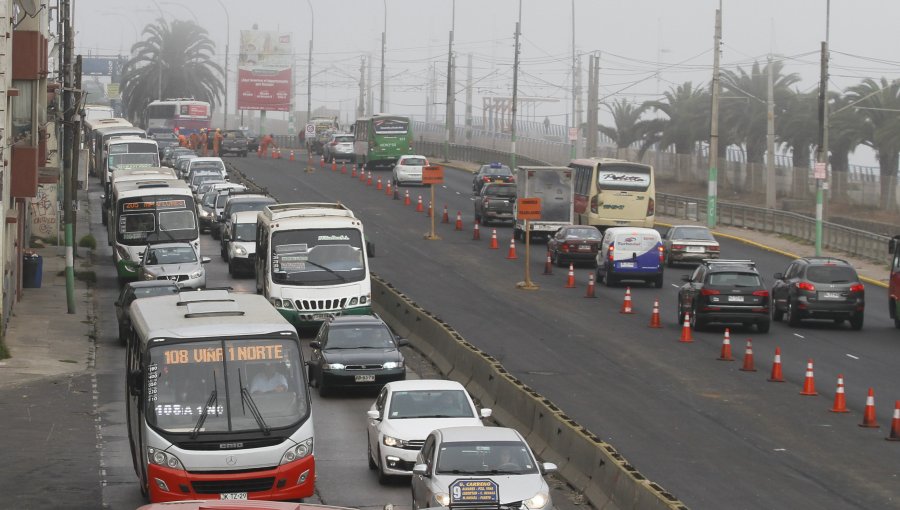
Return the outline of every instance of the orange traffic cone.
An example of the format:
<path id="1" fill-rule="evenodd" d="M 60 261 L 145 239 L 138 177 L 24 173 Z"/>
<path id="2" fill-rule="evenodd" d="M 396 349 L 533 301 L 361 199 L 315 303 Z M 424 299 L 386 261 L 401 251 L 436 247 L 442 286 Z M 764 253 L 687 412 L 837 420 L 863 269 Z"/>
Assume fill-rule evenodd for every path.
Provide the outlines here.
<path id="1" fill-rule="evenodd" d="M 380 176 L 377 180 L 376 190 L 380 190 L 379 191 L 383 190 L 382 178 L 381 180 Z"/>
<path id="2" fill-rule="evenodd" d="M 592 271 L 589 275 L 588 284 L 586 293 L 585 298 L 595 298 L 595 285 L 594 274 Z"/>
<path id="3" fill-rule="evenodd" d="M 891 430 L 890 435 L 885 439 L 891 441 L 900 441 L 900 400 L 895 401 L 895 408 L 893 414 L 891 426 Z"/>
<path id="4" fill-rule="evenodd" d="M 367 186 L 372 186 L 374 182 L 373 180 L 373 176 L 371 171 L 368 172 L 368 177 L 366 183 Z"/>
<path id="5" fill-rule="evenodd" d="M 397 185 L 393 187 L 393 200 L 400 200 L 401 198 L 400 191 L 399 187 L 401 186 Z"/>
<path id="6" fill-rule="evenodd" d="M 463 225 L 460 211 L 457 212 L 457 213 L 455 225 L 455 230 L 458 231 L 462 231 L 463 229 Z"/>
<path id="7" fill-rule="evenodd" d="M 449 219 L 447 205 L 445 204 L 441 221 L 441 223 L 448 224 L 449 224 Z"/>
<path id="8" fill-rule="evenodd" d="M 331 169 L 332 171 L 336 171 L 337 169 L 337 164 L 336 160 L 333 159 L 331 163 Z"/>
<path id="9" fill-rule="evenodd" d="M 626 287 L 626 291 L 623 303 L 619 313 L 623 314 L 633 314 L 631 296 L 630 287 Z"/>
<path id="10" fill-rule="evenodd" d="M 652 311 L 651 320 L 649 326 L 651 328 L 662 328 L 659 308 L 659 304 L 658 299 L 655 298 Z"/>
<path id="11" fill-rule="evenodd" d="M 514 260 L 518 258 L 516 252 L 515 242 L 514 238 L 511 238 L 507 257 L 506 258 L 510 260 Z M 460 221 L 462 220 L 457 220 Z"/>
<path id="12" fill-rule="evenodd" d="M 863 418 L 863 422 L 859 424 L 860 427 L 871 428 L 878 428 L 880 427 L 876 420 L 876 414 L 874 400 L 874 392 L 871 386 L 868 390 L 868 393 Z"/>
<path id="13" fill-rule="evenodd" d="M 325 168 L 325 161 L 324 156 L 321 156 L 320 161 L 320 168 Z"/>
<path id="14" fill-rule="evenodd" d="M 480 222 L 477 218 L 474 222 L 473 231 L 473 235 L 472 239 L 475 240 L 480 240 L 480 225 L 479 227 Z"/>
<path id="15" fill-rule="evenodd" d="M 405 192 L 404 201 L 404 206 L 408 206 L 411 205 L 411 200 L 409 195 L 409 191 L 408 190 Z"/>
<path id="16" fill-rule="evenodd" d="M 830 409 L 831 412 L 840 413 L 848 413 L 849 411 L 846 406 L 846 399 L 843 378 L 842 374 L 839 373 L 837 381 L 837 389 L 835 394 L 834 403 L 832 409 Z"/>
<path id="17" fill-rule="evenodd" d="M 570 263 L 565 288 L 575 288 L 576 286 L 575 284 L 574 267 L 573 263 Z"/>
<path id="18" fill-rule="evenodd" d="M 417 201 L 417 203 L 415 211 L 418 212 L 424 212 L 424 208 L 423 204 L 422 197 L 423 196 L 419 195 Z"/>
<path id="19" fill-rule="evenodd" d="M 491 236 L 489 248 L 495 250 L 499 249 L 498 244 L 496 229 L 492 229 L 492 234 Z"/>
<path id="20" fill-rule="evenodd" d="M 689 343 L 693 342 L 691 327 L 690 322 L 690 312 L 685 312 L 684 317 L 681 335 L 679 342 L 684 343 Z"/>
<path id="21" fill-rule="evenodd" d="M 743 361 L 743 366 L 738 370 L 744 371 L 755 372 L 754 360 L 752 346 L 752 340 L 748 339 L 746 344 L 745 353 Z"/>
<path id="22" fill-rule="evenodd" d="M 387 196 L 391 196 L 392 194 L 392 185 L 391 180 L 388 180 L 386 185 L 385 188 L 385 195 Z"/>
<path id="23" fill-rule="evenodd" d="M 289 161 L 295 161 L 295 155 L 293 150 L 290 151 Z"/>
<path id="24" fill-rule="evenodd" d="M 543 274 L 546 275 L 551 275 L 553 274 L 552 269 L 552 261 L 550 251 L 548 248 L 547 252 L 545 266 Z"/>
<path id="25" fill-rule="evenodd" d="M 365 183 L 366 173 L 364 168 L 360 167 L 358 173 L 360 183 L 361 182 Z"/>
<path id="26" fill-rule="evenodd" d="M 346 163 L 343 163 L 341 169 L 341 173 L 343 174 L 347 174 L 347 167 Z M 354 168 L 355 170 L 355 165 Z"/>
<path id="27" fill-rule="evenodd" d="M 809 358 L 807 365 L 804 382 L 802 390 L 799 394 L 806 396 L 813 396 L 817 395 L 815 388 L 814 374 L 813 367 L 813 360 Z"/>
<path id="28" fill-rule="evenodd" d="M 730 332 L 729 328 L 726 328 L 724 334 L 721 349 L 720 356 L 716 359 L 724 361 L 733 361 L 730 339 Z"/>
<path id="29" fill-rule="evenodd" d="M 351 178 L 356 178 L 357 176 L 357 168 L 354 164 L 354 166 L 352 166 L 351 174 Z"/>
<path id="30" fill-rule="evenodd" d="M 280 159 L 280 150 L 277 148 L 273 148 L 272 153 L 272 159 Z"/>
<path id="31" fill-rule="evenodd" d="M 781 354 L 780 347 L 776 347 L 772 368 L 770 376 L 767 380 L 771 382 L 785 382 L 782 371 L 782 367 Z"/>

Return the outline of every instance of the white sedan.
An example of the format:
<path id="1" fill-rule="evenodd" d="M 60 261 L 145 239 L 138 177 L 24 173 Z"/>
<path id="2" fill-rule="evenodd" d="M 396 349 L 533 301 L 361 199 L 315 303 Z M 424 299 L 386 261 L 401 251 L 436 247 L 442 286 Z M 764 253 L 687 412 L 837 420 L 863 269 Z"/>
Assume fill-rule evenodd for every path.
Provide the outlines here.
<path id="1" fill-rule="evenodd" d="M 422 185 L 422 177 L 423 167 L 430 165 L 426 157 L 421 155 L 404 155 L 399 158 L 393 170 L 393 181 L 395 186 L 411 184 Z"/>
<path id="2" fill-rule="evenodd" d="M 483 426 L 481 419 L 491 416 L 491 409 L 482 409 L 479 413 L 463 386 L 457 382 L 446 380 L 404 380 L 386 384 L 367 413 L 367 456 L 370 469 L 378 470 L 380 483 L 384 483 L 392 476 L 410 476 L 418 454 L 428 434 L 437 428 L 464 426 Z"/>

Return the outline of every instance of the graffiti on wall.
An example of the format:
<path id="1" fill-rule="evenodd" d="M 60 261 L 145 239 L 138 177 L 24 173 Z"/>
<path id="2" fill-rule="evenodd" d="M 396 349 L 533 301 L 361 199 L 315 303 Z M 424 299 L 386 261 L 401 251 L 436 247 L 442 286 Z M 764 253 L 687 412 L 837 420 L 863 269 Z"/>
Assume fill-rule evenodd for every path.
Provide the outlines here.
<path id="1" fill-rule="evenodd" d="M 56 237 L 58 229 L 58 214 L 57 210 L 58 188 L 58 183 L 46 184 L 38 184 L 37 194 L 31 203 L 31 229 L 32 235 L 42 237 Z"/>

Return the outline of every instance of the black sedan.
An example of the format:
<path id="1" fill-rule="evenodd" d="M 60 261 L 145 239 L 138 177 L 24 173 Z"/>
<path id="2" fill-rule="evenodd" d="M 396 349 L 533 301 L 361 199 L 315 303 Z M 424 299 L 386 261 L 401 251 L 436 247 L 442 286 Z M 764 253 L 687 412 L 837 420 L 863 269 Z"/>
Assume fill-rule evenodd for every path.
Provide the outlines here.
<path id="1" fill-rule="evenodd" d="M 320 395 L 325 396 L 332 388 L 379 388 L 389 382 L 405 379 L 405 363 L 399 347 L 409 344 L 406 340 L 396 338 L 389 328 L 380 318 L 373 316 L 340 316 L 322 324 L 316 337 L 310 344 L 312 353 L 308 363 L 310 384 L 318 387 Z"/>
<path id="2" fill-rule="evenodd" d="M 841 259 L 822 257 L 807 257 L 798 259 L 790 263 L 784 273 L 775 274 L 775 281 L 772 289 L 773 307 L 772 314 L 775 321 L 786 319 L 791 326 L 799 326 L 802 319 L 818 319 L 833 320 L 835 324 L 840 324 L 849 319 L 852 330 L 860 330 L 863 326 L 865 303 L 865 290 L 854 268 L 847 262 Z"/>
<path id="3" fill-rule="evenodd" d="M 474 174 L 473 181 L 473 190 L 475 194 L 480 194 L 481 190 L 485 184 L 490 182 L 507 183 L 515 182 L 515 178 L 509 166 L 498 163 L 489 163 L 491 164 L 482 165 L 478 171 Z"/>
<path id="4" fill-rule="evenodd" d="M 121 343 L 126 344 L 131 329 L 130 306 L 135 299 L 173 294 L 177 294 L 180 290 L 175 282 L 167 280 L 152 280 L 150 281 L 139 281 L 131 282 L 123 287 L 118 298 L 115 303 L 116 313 L 118 324 L 118 336 Z"/>
<path id="5" fill-rule="evenodd" d="M 547 244 L 552 262 L 559 266 L 564 266 L 569 263 L 586 262 L 596 265 L 596 257 L 601 245 L 602 235 L 596 227 L 571 225 L 560 228 L 554 235 L 549 238 Z"/>

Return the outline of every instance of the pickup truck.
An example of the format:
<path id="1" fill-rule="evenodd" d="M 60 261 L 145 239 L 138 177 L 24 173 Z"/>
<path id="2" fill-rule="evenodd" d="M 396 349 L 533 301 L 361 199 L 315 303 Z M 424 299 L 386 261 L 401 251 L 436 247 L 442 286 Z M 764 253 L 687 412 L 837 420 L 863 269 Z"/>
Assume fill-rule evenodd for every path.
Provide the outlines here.
<path id="1" fill-rule="evenodd" d="M 486 225 L 493 221 L 500 222 L 513 222 L 515 218 L 513 214 L 516 197 L 516 184 L 512 183 L 486 183 L 482 188 L 479 196 L 474 199 L 474 213 L 475 219 Z"/>
<path id="2" fill-rule="evenodd" d="M 238 130 L 227 130 L 222 132 L 223 136 L 219 151 L 221 156 L 228 154 L 238 155 L 242 157 L 246 157 L 249 149 L 248 146 L 248 140 L 242 131 Z"/>

